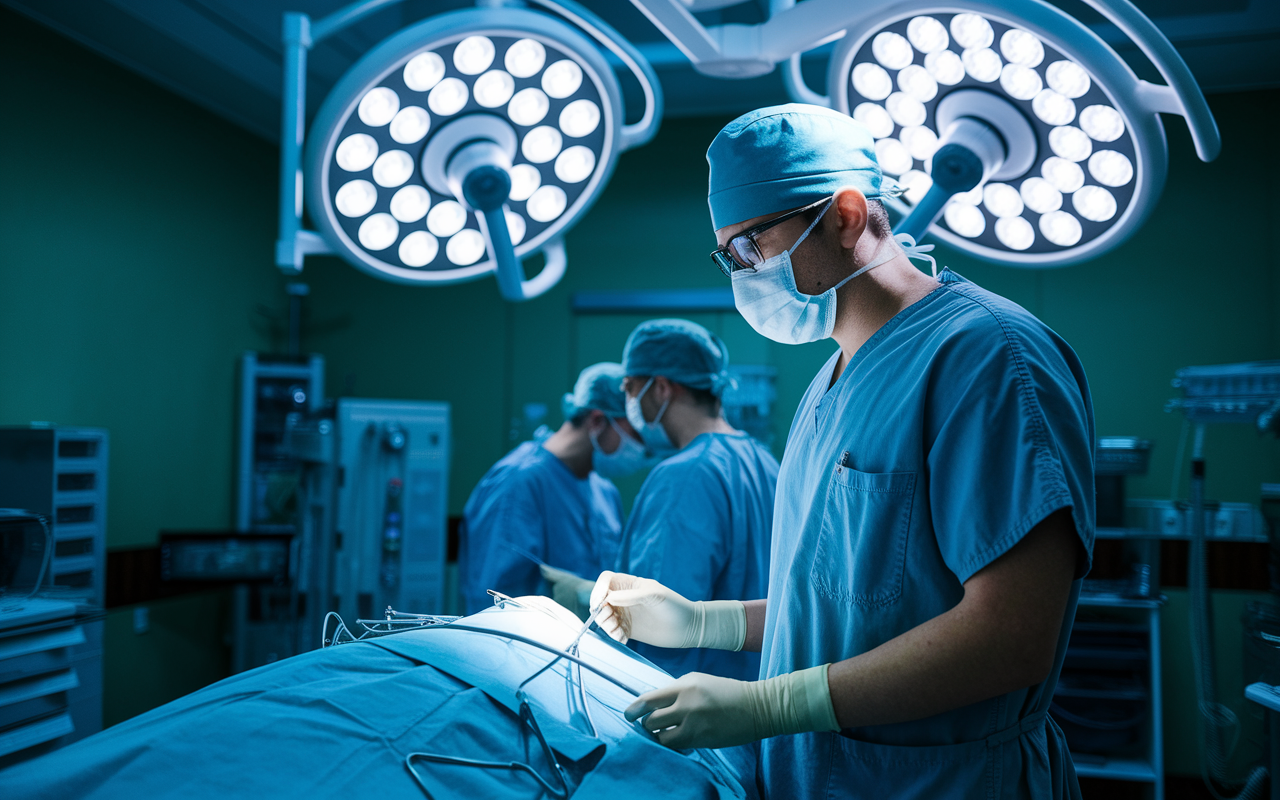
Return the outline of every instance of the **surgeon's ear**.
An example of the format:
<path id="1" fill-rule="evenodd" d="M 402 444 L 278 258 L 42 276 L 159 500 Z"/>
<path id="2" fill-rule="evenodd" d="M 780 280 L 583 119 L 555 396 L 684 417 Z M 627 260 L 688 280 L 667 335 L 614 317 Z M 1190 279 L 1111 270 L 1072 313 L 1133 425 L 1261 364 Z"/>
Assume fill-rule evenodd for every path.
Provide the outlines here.
<path id="1" fill-rule="evenodd" d="M 867 200 L 861 191 L 853 187 L 844 187 L 835 193 L 833 201 L 833 211 L 837 221 L 839 241 L 842 247 L 850 250 L 855 247 L 865 231 L 868 220 Z"/>

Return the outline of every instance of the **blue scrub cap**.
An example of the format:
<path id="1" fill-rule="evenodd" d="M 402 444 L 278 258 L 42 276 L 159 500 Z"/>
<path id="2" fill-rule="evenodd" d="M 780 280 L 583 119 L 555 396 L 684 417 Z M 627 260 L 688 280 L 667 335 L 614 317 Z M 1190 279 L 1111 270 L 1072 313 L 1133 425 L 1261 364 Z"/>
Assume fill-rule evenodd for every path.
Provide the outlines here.
<path id="1" fill-rule="evenodd" d="M 585 368 L 576 380 L 573 391 L 564 395 L 562 399 L 562 411 L 566 420 L 571 419 L 586 410 L 598 410 L 611 417 L 622 418 L 626 417 L 625 396 L 622 390 L 622 380 L 624 376 L 622 365 L 614 362 L 601 362 Z"/>
<path id="2" fill-rule="evenodd" d="M 626 376 L 663 376 L 672 381 L 692 388 L 709 390 L 718 397 L 733 383 L 727 371 L 728 361 L 727 348 L 721 339 L 700 325 L 684 319 L 657 319 L 643 322 L 631 333 L 625 345 L 622 364 Z"/>
<path id="3" fill-rule="evenodd" d="M 874 140 L 867 127 L 844 114 L 815 105 L 789 104 L 753 110 L 730 123 L 715 137 L 706 154 L 710 169 L 708 200 L 715 230 L 756 217 L 809 205 L 847 186 L 859 189 L 869 200 L 899 194 L 901 190 L 894 181 L 883 177 L 875 155 Z"/>

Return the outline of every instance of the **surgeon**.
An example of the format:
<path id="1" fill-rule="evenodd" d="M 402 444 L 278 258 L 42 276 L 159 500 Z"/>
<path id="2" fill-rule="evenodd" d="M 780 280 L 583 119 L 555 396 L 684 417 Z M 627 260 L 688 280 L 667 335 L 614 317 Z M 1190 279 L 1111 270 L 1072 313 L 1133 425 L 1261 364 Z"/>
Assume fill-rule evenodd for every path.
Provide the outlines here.
<path id="1" fill-rule="evenodd" d="M 712 260 L 731 280 L 738 310 L 759 333 L 787 345 L 834 338 L 837 347 L 800 402 L 785 449 L 778 485 L 768 599 L 700 603 L 656 576 L 601 575 L 591 601 L 607 605 L 600 623 L 618 639 L 763 651 L 759 681 L 739 681 L 695 673 L 643 696 L 625 711 L 672 747 L 724 747 L 762 739 L 759 777 L 767 797 L 912 798 L 1079 798 L 1078 783 L 1062 733 L 1048 713 L 1094 537 L 1093 414 L 1082 365 L 1066 342 L 1025 310 L 947 270 L 931 277 L 907 261 L 923 254 L 909 239 L 893 237 L 881 200 L 894 189 L 876 164 L 873 138 L 860 123 L 828 109 L 788 104 L 747 113 L 723 129 L 710 146 L 710 210 L 719 245 Z"/>
<path id="2" fill-rule="evenodd" d="M 472 614 L 492 605 L 488 588 L 513 596 L 536 594 L 541 586 L 540 564 L 567 575 L 595 576 L 616 562 L 622 525 L 620 494 L 609 478 L 631 473 L 645 464 L 645 451 L 627 420 L 620 363 L 599 363 L 584 369 L 562 403 L 565 423 L 545 441 L 523 443 L 494 465 L 479 482 L 465 506 L 461 530 L 460 576 L 466 611 Z M 588 597 L 576 593 L 556 599 L 580 615 Z"/>
<path id="3" fill-rule="evenodd" d="M 759 442 L 728 424 L 721 413 L 721 396 L 730 383 L 727 348 L 720 339 L 701 326 L 682 319 L 656 319 L 641 324 L 628 336 L 623 355 L 628 418 L 650 451 L 671 455 L 654 468 L 641 487 L 624 532 L 618 570 L 654 580 L 692 600 L 718 601 L 765 597 L 768 583 L 770 543 L 778 462 Z M 689 639 L 655 641 L 637 650 L 673 675 L 698 672 L 745 680 L 759 675 L 759 654 L 700 648 L 700 631 L 695 626 L 687 631 Z"/>

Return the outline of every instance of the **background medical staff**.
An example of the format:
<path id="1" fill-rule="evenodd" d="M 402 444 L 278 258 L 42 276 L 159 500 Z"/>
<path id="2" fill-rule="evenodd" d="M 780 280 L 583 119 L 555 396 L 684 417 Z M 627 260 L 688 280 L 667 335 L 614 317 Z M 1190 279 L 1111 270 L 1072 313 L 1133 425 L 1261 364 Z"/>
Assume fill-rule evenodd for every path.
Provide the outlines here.
<path id="1" fill-rule="evenodd" d="M 825 108 L 791 105 L 753 111 L 725 127 L 709 148 L 711 212 L 720 246 L 712 258 L 732 278 L 737 308 L 756 330 L 782 343 L 800 343 L 834 337 L 840 346 L 812 382 L 796 413 L 780 472 L 769 599 L 744 603 L 696 603 L 650 580 L 602 575 L 591 601 L 608 603 L 601 624 L 619 638 L 763 650 L 761 681 L 743 682 L 695 674 L 643 696 L 627 712 L 673 747 L 719 747 L 762 739 L 760 773 L 765 791 L 773 797 L 1013 798 L 1079 797 L 1079 788 L 1062 733 L 1047 715 L 1094 537 L 1093 414 L 1084 372 L 1070 346 L 1025 310 L 945 270 L 933 279 L 908 263 L 920 253 L 910 241 L 896 242 L 878 200 L 888 189 L 875 160 L 873 139 L 860 123 Z"/>
<path id="2" fill-rule="evenodd" d="M 682 319 L 661 319 L 644 322 L 629 335 L 623 357 L 629 418 L 647 446 L 658 452 L 680 450 L 655 467 L 641 487 L 624 533 L 618 569 L 651 578 L 693 599 L 706 600 L 764 598 L 768 586 L 770 544 L 778 463 L 754 438 L 731 427 L 721 415 L 720 397 L 729 384 L 727 349 L 721 340 L 701 326 Z M 676 676 L 695 671 L 743 679 L 757 676 L 760 658 L 756 653 L 658 648 L 642 645 L 637 650 Z M 699 645 L 697 639 L 674 647 Z"/>
<path id="3" fill-rule="evenodd" d="M 460 576 L 467 613 L 475 613 L 493 604 L 486 591 L 491 588 L 512 596 L 535 594 L 540 588 L 539 562 L 582 576 L 594 576 L 615 562 L 623 523 L 619 491 L 605 476 L 628 474 L 644 465 L 645 452 L 626 419 L 621 364 L 599 363 L 582 370 L 573 390 L 561 401 L 566 422 L 545 441 L 522 443 L 492 467 L 474 489 L 464 509 L 461 531 Z"/>

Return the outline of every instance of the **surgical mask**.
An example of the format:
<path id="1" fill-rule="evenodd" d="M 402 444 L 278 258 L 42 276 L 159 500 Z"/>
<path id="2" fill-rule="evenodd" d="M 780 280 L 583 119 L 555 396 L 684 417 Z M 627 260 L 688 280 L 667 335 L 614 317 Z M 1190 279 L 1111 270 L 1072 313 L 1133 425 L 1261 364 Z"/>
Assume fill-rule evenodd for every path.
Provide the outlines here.
<path id="1" fill-rule="evenodd" d="M 653 383 L 655 378 L 651 378 L 638 395 L 633 398 L 628 396 L 626 400 L 626 413 L 628 421 L 640 436 L 646 448 L 656 454 L 677 450 L 660 422 L 671 400 L 663 403 L 653 422 L 647 422 L 644 418 L 640 403 L 641 399 Z"/>
<path id="2" fill-rule="evenodd" d="M 649 458 L 643 445 L 625 432 L 610 417 L 609 422 L 619 437 L 620 443 L 613 453 L 606 453 L 600 446 L 596 432 L 589 433 L 593 449 L 593 469 L 605 478 L 623 477 L 635 473 L 647 465 Z"/>
<path id="3" fill-rule="evenodd" d="M 783 344 L 801 344 L 829 338 L 833 330 L 836 316 L 837 290 L 849 281 L 895 257 L 896 252 L 892 247 L 818 296 L 803 294 L 796 287 L 791 256 L 831 207 L 829 203 L 790 249 L 764 261 L 753 270 L 744 269 L 733 273 L 731 278 L 736 307 L 749 324 L 761 335 Z M 936 261 L 923 253 L 933 249 L 933 245 L 917 247 L 910 235 L 900 234 L 895 237 L 909 258 L 922 258 L 934 263 L 933 271 L 936 278 Z"/>

